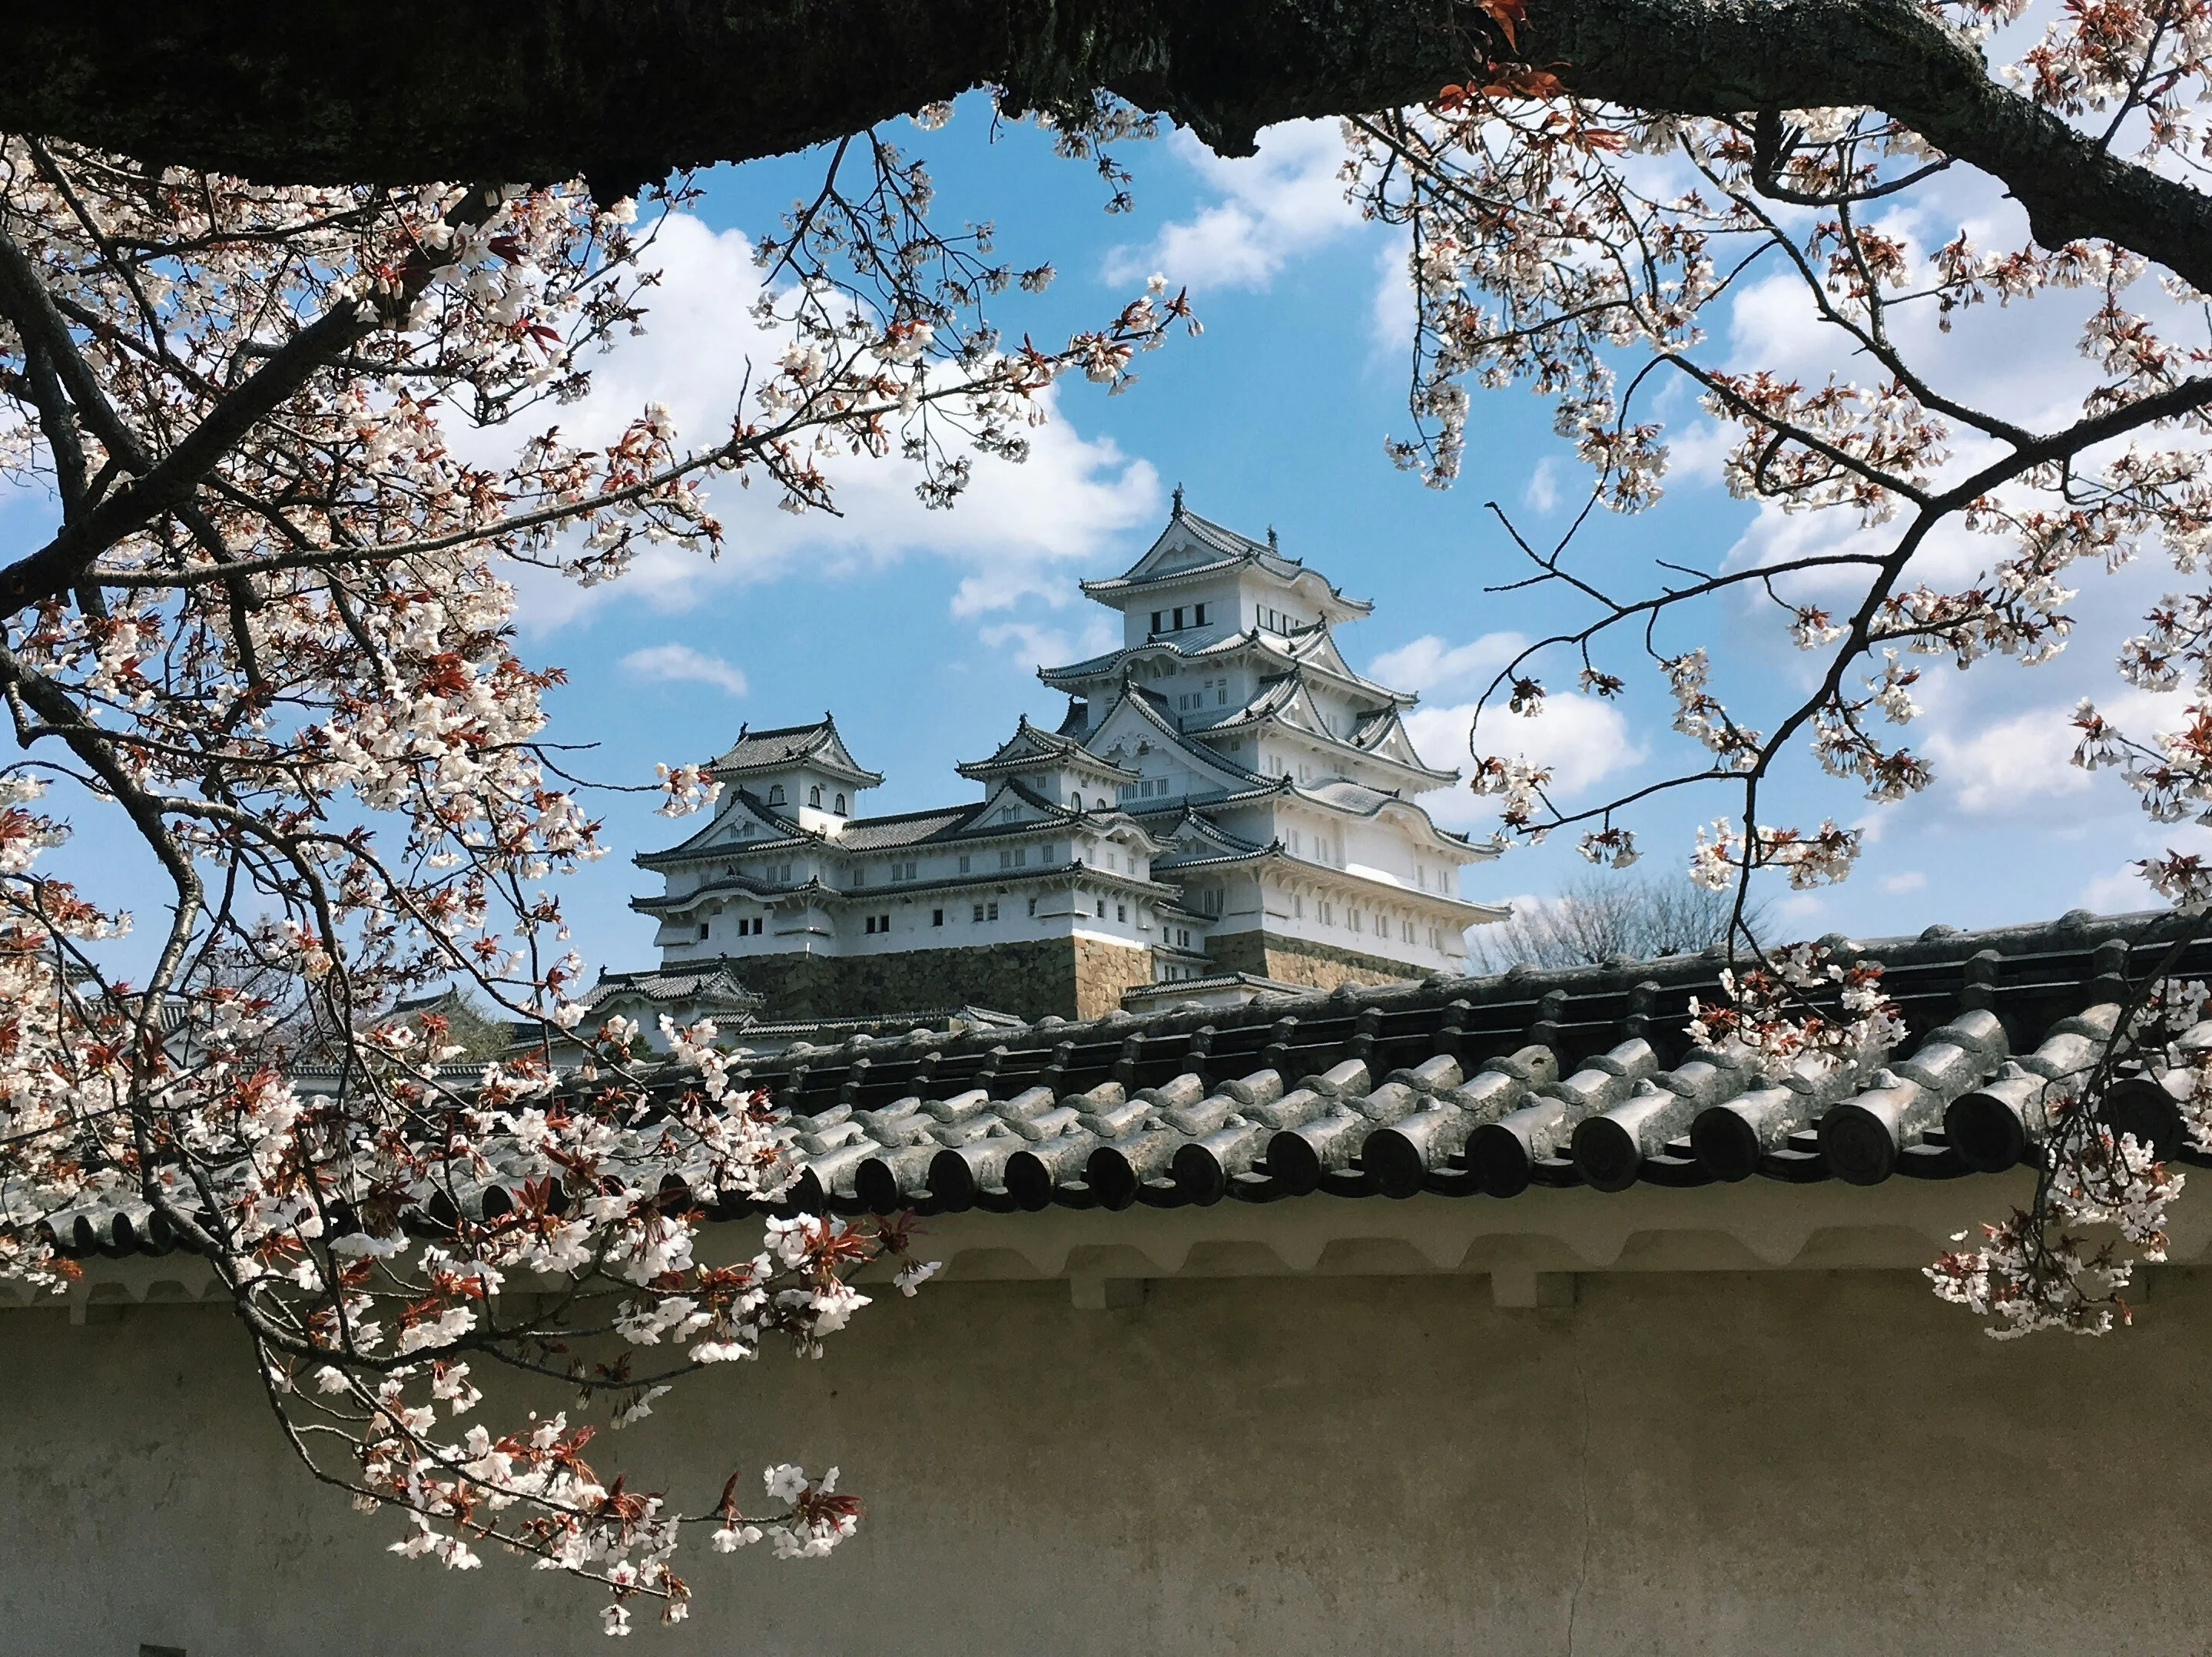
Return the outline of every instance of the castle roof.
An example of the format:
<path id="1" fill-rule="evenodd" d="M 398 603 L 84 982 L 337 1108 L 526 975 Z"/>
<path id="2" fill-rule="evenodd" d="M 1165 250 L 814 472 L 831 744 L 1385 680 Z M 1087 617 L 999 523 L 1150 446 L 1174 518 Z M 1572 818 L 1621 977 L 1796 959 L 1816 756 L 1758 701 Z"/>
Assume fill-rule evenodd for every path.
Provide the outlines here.
<path id="1" fill-rule="evenodd" d="M 1073 664 L 1038 669 L 1038 678 L 1054 689 L 1069 689 L 1115 675 L 1134 661 L 1165 659 L 1195 663 L 1203 667 L 1255 654 L 1285 670 L 1301 665 L 1367 695 L 1404 708 L 1416 705 L 1419 696 L 1370 680 L 1352 669 L 1334 641 L 1332 625 L 1326 621 L 1285 633 L 1255 628 L 1241 632 L 1226 626 L 1212 626 L 1153 639 Z"/>
<path id="2" fill-rule="evenodd" d="M 1179 495 L 1169 523 L 1146 553 L 1119 577 L 1080 583 L 1085 595 L 1124 610 L 1150 592 L 1235 571 L 1255 571 L 1274 578 L 1333 620 L 1367 616 L 1373 607 L 1368 601 L 1348 598 L 1317 572 L 1282 554 L 1272 542 L 1262 543 L 1184 509 Z"/>
<path id="3" fill-rule="evenodd" d="M 1091 752 L 1074 737 L 1045 730 L 1030 723 L 1022 715 L 1013 735 L 987 759 L 962 763 L 955 768 L 959 774 L 977 780 L 993 780 L 1042 765 L 1071 765 L 1118 782 L 1134 781 L 1139 774 Z"/>
<path id="4" fill-rule="evenodd" d="M 766 998 L 746 988 L 732 974 L 726 958 L 681 968 L 602 973 L 600 979 L 579 999 L 586 1011 L 600 1009 L 611 1001 L 635 996 L 650 1004 L 686 1004 L 701 1010 L 745 1014 L 763 1007 Z"/>
<path id="5" fill-rule="evenodd" d="M 743 725 L 735 744 L 712 762 L 709 769 L 714 775 L 731 778 L 760 774 L 805 766 L 847 780 L 857 787 L 875 787 L 884 780 L 883 775 L 861 767 L 846 747 L 830 713 L 818 722 L 753 731 Z"/>
<path id="6" fill-rule="evenodd" d="M 1299 665 L 1264 683 L 1258 695 L 1243 707 L 1203 725 L 1191 727 L 1192 735 L 1204 737 L 1273 724 L 1322 745 L 1347 750 L 1441 785 L 1458 780 L 1458 771 L 1435 768 L 1420 761 L 1404 730 L 1395 704 L 1364 714 L 1348 734 L 1336 732 L 1312 700 L 1305 666 Z"/>

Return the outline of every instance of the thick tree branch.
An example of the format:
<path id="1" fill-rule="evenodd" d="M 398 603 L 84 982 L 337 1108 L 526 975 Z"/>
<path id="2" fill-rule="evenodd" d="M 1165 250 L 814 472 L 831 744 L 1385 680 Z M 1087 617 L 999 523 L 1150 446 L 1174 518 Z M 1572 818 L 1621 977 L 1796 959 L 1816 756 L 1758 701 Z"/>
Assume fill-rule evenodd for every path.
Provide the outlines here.
<path id="1" fill-rule="evenodd" d="M 268 180 L 586 176 L 614 194 L 683 165 L 747 159 L 821 143 L 985 82 L 1000 84 L 1028 107 L 1078 108 L 1098 88 L 1172 116 L 1224 153 L 1245 152 L 1265 124 L 1417 103 L 1480 68 L 1490 36 L 1480 9 L 1456 0 L 554 0 L 522 9 L 489 0 L 399 0 L 372 15 L 324 0 L 185 0 L 153 10 L 122 0 L 21 0 L 4 8 L 11 50 L 0 61 L 0 124 Z M 2128 161 L 1994 82 L 1977 51 L 1907 0 L 1534 0 L 1520 46 L 1579 94 L 1707 116 L 1832 105 L 1873 105 L 2008 185 L 2046 244 L 2107 236 L 2212 289 L 2212 202 Z"/>

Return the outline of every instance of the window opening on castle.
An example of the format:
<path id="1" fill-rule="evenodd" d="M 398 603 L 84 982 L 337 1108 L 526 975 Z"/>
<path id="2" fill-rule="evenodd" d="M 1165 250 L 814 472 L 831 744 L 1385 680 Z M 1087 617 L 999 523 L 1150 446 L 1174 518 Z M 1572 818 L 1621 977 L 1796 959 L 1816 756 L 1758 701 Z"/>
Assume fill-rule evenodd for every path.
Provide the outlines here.
<path id="1" fill-rule="evenodd" d="M 700 922 L 697 928 L 697 937 L 699 940 L 703 941 L 708 938 L 710 931 L 709 923 Z"/>
<path id="2" fill-rule="evenodd" d="M 785 791 L 782 786 L 779 784 L 771 786 L 767 801 L 770 806 L 781 805 L 787 803 Z"/>
<path id="3" fill-rule="evenodd" d="M 1116 903 L 1116 919 L 1118 922 L 1126 923 L 1127 919 L 1127 905 Z"/>
<path id="4" fill-rule="evenodd" d="M 1106 907 L 1104 900 L 1101 899 L 1097 901 L 1097 917 L 1103 920 L 1105 915 Z"/>
<path id="5" fill-rule="evenodd" d="M 839 792 L 834 798 L 834 810 L 836 814 L 842 816 L 846 814 L 846 800 L 843 792 Z"/>
<path id="6" fill-rule="evenodd" d="M 957 871 L 962 874 L 970 873 L 970 854 L 963 853 L 959 855 L 957 861 Z"/>
<path id="7" fill-rule="evenodd" d="M 1033 918 L 1036 913 L 1036 899 L 1031 896 L 1027 902 L 1027 912 L 1029 916 Z"/>
<path id="8" fill-rule="evenodd" d="M 932 926 L 941 927 L 945 925 L 945 912 L 942 907 L 933 908 L 932 916 Z"/>
<path id="9" fill-rule="evenodd" d="M 809 802 L 810 807 L 818 809 L 822 804 L 822 788 L 817 785 L 811 787 L 810 791 Z"/>

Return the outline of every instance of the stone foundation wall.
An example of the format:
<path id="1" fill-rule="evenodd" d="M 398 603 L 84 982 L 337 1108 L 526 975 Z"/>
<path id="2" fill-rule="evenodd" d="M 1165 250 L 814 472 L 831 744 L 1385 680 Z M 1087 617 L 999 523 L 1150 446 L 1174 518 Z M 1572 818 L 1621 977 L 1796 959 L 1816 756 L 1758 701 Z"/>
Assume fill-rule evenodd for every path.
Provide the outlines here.
<path id="1" fill-rule="evenodd" d="M 1073 938 L 1074 1017 L 1097 1017 L 1121 1007 L 1123 990 L 1152 981 L 1154 966 L 1151 950 L 1088 938 Z"/>
<path id="2" fill-rule="evenodd" d="M 1328 990 L 1346 982 L 1368 985 L 1423 978 L 1429 969 L 1328 944 L 1258 931 L 1213 935 L 1208 941 L 1207 954 L 1216 971 L 1257 974 L 1285 982 Z"/>
<path id="3" fill-rule="evenodd" d="M 1034 1020 L 1043 1017 L 1092 1017 L 1118 1008 L 1122 988 L 1152 979 L 1152 956 L 1145 948 L 1082 938 L 1056 938 L 848 957 L 813 955 L 770 956 L 733 962 L 733 975 L 767 1000 L 761 1016 L 769 1020 L 852 1017 L 969 1005 Z"/>

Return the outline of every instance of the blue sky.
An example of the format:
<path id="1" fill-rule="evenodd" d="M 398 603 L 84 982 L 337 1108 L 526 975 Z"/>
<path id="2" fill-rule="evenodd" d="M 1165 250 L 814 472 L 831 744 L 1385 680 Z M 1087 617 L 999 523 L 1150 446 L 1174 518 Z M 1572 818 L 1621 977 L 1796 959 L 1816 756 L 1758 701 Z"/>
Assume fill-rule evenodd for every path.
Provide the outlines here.
<path id="1" fill-rule="evenodd" d="M 1139 381 L 1116 398 L 1069 382 L 1024 467 L 980 460 L 977 486 L 951 513 L 925 512 L 898 462 L 845 468 L 842 519 L 796 519 L 731 488 L 714 504 L 732 532 L 722 561 L 657 555 L 612 587 L 525 586 L 524 655 L 566 666 L 571 683 L 552 698 L 555 739 L 599 744 L 580 765 L 610 781 L 648 780 L 653 761 L 706 758 L 739 725 L 791 724 L 833 708 L 854 753 L 888 776 L 862 809 L 897 811 L 969 797 L 952 765 L 989 751 L 1023 713 L 1056 721 L 1064 703 L 1036 681 L 1035 667 L 1101 648 L 1110 616 L 1077 593 L 1079 577 L 1117 572 L 1150 542 L 1180 481 L 1194 510 L 1255 535 L 1275 525 L 1285 548 L 1376 608 L 1342 635 L 1351 659 L 1423 694 L 1416 734 L 1431 762 L 1464 763 L 1468 704 L 1513 635 L 1545 632 L 1575 614 L 1553 596 L 1485 593 L 1524 568 L 1483 505 L 1494 498 L 1535 531 L 1559 531 L 1581 478 L 1543 404 L 1522 391 L 1476 392 L 1463 478 L 1442 493 L 1390 464 L 1383 440 L 1404 433 L 1410 303 L 1394 237 L 1341 204 L 1333 126 L 1275 130 L 1253 161 L 1222 163 L 1179 134 L 1121 149 L 1136 174 L 1134 212 L 1108 216 L 1099 181 L 1026 125 L 999 131 L 971 98 L 941 134 L 902 133 L 933 158 L 941 222 L 994 218 L 1002 253 L 1019 266 L 1049 258 L 1061 274 L 1047 295 L 1006 300 L 1006 331 L 1046 338 L 1104 320 L 1156 270 L 1189 287 L 1206 331 L 1140 360 Z M 2114 778 L 2068 769 L 2064 713 L 2084 690 L 2110 691 L 2112 651 L 2159 580 L 2137 570 L 2085 595 L 2081 634 L 2057 665 L 2029 671 L 2000 660 L 1963 677 L 1934 662 L 1916 744 L 1934 756 L 1937 787 L 1907 805 L 1875 809 L 1802 759 L 1780 797 L 1802 819 L 1869 822 L 1870 843 L 1857 875 L 1840 889 L 1782 900 L 1790 932 L 1877 933 L 2030 920 L 2075 907 L 2141 907 L 2148 896 L 2123 868 L 2165 841 Z M 597 391 L 573 424 L 614 422 L 653 397 L 702 434 L 721 425 L 751 337 L 741 318 L 757 281 L 744 241 L 810 182 L 803 156 L 712 174 L 696 219 L 667 228 L 648 335 L 603 360 Z M 1705 444 L 1689 442 L 1657 507 L 1630 519 L 1599 514 L 1578 544 L 1583 565 L 1620 588 L 1648 586 L 1657 558 L 1716 566 L 1806 531 L 1727 496 Z M 1530 737 L 1558 766 L 1567 798 L 1589 799 L 1695 759 L 1648 672 L 1621 713 L 1564 697 L 1538 725 L 1500 730 L 1486 749 Z M 647 965 L 652 926 L 625 907 L 644 880 L 629 855 L 684 832 L 633 798 L 605 801 L 610 856 L 565 885 L 578 946 L 594 966 Z M 1765 620 L 1723 606 L 1668 641 L 1711 646 L 1723 695 L 1794 686 L 1805 666 Z M 1585 869 L 1564 840 L 1469 871 L 1469 896 L 1547 893 Z M 1658 807 L 1634 821 L 1654 866 L 1681 866 L 1693 823 L 1731 809 L 1723 794 Z M 1790 355 L 1808 331 L 1782 296 L 1753 294 L 1731 320 L 1741 350 Z M 2062 372 L 2071 347 L 2062 330 L 2006 317 L 1985 353 Z M 1451 826 L 1487 832 L 1487 804 L 1455 791 L 1425 801 Z M 118 842 L 80 816 L 79 859 Z M 17 501 L 0 528 L 26 537 L 45 516 Z"/>

